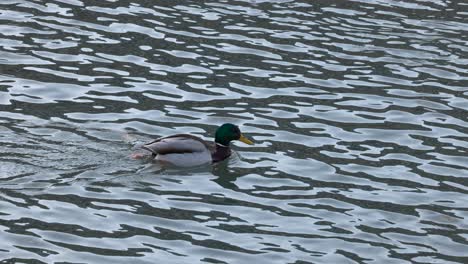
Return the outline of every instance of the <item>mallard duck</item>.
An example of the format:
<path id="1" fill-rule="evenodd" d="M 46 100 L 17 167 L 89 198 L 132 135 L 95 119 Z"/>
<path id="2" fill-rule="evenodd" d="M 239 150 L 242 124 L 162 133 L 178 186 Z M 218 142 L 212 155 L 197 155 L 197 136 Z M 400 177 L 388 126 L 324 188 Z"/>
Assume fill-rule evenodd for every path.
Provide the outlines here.
<path id="1" fill-rule="evenodd" d="M 186 167 L 196 166 L 204 164 L 218 162 L 226 159 L 231 155 L 230 142 L 233 140 L 238 140 L 250 145 L 254 143 L 250 140 L 242 135 L 238 126 L 228 123 L 222 125 L 216 130 L 214 142 L 207 142 L 195 136 L 187 134 L 178 134 L 159 138 L 142 146 L 142 148 L 151 152 L 154 159 L 164 164 Z"/>

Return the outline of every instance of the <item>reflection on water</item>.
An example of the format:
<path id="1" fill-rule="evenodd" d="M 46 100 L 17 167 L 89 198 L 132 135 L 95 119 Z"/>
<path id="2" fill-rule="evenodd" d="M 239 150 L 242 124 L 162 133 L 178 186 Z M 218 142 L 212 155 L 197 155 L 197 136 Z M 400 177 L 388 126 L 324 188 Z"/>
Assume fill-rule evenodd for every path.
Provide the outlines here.
<path id="1" fill-rule="evenodd" d="M 466 263 L 467 198 L 467 111 L 466 34 L 467 3 L 440 1 L 257 1 L 171 2 L 3 0 L 0 4 L 0 237 L 0 262 L 10 263 L 252 263 Z M 235 145 L 236 155 L 217 165 L 185 170 L 162 170 L 154 164 L 129 158 L 134 146 L 164 134 L 189 133 L 211 140 L 217 125 L 227 122 L 235 123 L 257 143 L 253 146 Z"/>

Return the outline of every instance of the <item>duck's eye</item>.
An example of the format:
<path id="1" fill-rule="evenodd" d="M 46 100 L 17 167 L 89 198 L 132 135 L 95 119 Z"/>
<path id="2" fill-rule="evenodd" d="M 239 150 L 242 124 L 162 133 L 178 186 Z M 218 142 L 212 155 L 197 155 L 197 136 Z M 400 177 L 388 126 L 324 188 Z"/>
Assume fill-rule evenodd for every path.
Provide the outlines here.
<path id="1" fill-rule="evenodd" d="M 233 132 L 233 136 L 234 134 L 236 138 L 240 137 L 241 133 L 239 129 L 234 128 L 232 132 Z"/>

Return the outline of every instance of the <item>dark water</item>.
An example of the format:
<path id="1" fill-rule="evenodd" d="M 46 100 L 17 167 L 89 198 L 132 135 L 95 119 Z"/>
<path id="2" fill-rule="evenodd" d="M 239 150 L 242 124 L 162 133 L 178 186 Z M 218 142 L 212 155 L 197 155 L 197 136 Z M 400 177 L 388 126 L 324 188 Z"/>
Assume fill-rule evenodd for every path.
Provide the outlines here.
<path id="1" fill-rule="evenodd" d="M 468 263 L 468 176 L 467 159 L 468 59 L 468 4 L 463 1 L 228 1 L 82 1 L 78 0 L 34 1 L 1 0 L 0 5 L 0 255 L 1 263 L 386 263 Z M 253 147 L 235 143 L 236 155 L 216 166 L 185 170 L 157 171 L 142 161 L 129 159 L 134 145 L 171 133 L 189 133 L 212 139 L 215 128 L 223 122 L 234 122 L 256 143 Z"/>

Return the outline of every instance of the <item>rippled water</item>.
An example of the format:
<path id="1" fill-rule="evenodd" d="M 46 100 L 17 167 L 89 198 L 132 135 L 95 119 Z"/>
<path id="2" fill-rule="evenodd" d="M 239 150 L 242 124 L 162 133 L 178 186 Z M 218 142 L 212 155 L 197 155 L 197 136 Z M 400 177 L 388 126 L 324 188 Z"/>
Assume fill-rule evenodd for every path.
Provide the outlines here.
<path id="1" fill-rule="evenodd" d="M 159 1 L 1 0 L 0 11 L 0 263 L 426 263 L 468 263 L 467 98 L 468 4 L 463 1 L 378 1 Z M 257 143 L 253 146 L 235 144 L 236 155 L 225 162 L 203 169 L 156 171 L 145 161 L 129 159 L 133 146 L 170 133 L 191 133 L 210 140 L 217 125 L 228 121 L 240 125 L 242 131 Z"/>

